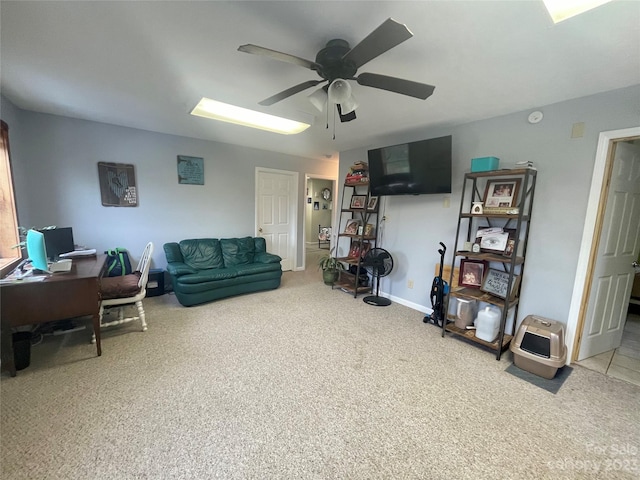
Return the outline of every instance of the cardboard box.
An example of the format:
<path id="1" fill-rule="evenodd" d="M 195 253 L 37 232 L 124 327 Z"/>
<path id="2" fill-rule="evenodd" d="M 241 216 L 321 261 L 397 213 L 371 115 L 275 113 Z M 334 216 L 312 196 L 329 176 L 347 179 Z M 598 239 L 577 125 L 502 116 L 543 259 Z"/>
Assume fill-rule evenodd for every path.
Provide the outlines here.
<path id="1" fill-rule="evenodd" d="M 499 159 L 496 157 L 479 157 L 471 159 L 471 172 L 479 172 L 497 170 L 499 166 Z"/>

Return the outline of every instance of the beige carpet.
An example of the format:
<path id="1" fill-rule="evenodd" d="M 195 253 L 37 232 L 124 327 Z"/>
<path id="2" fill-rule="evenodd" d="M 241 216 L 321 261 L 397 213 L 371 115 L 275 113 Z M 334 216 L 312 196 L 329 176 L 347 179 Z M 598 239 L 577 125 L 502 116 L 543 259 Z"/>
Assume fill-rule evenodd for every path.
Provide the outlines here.
<path id="1" fill-rule="evenodd" d="M 422 323 L 422 314 L 397 304 L 380 309 L 324 285 L 314 264 L 304 273 L 286 273 L 280 289 L 232 298 L 197 307 L 182 308 L 173 295 L 145 299 L 149 330 L 142 334 L 134 324 L 103 331 L 103 355 L 98 359 L 88 330 L 48 338 L 33 349 L 32 365 L 13 378 L 4 373 L 1 380 L 2 479 L 391 479 L 636 478 L 640 460 L 640 388 L 577 366 L 556 395 L 504 372 L 512 359 L 507 353 L 499 363 L 491 353 L 452 337 L 441 338 L 439 328 Z"/>

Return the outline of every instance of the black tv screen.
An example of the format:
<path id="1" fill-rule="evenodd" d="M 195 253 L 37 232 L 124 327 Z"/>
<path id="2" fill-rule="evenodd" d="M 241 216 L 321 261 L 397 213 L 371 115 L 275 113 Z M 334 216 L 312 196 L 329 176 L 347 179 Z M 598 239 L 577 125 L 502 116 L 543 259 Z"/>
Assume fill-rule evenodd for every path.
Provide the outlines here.
<path id="1" fill-rule="evenodd" d="M 451 193 L 452 147 L 452 136 L 445 136 L 436 138 L 373 149 L 368 151 L 369 172 L 371 195 L 375 196 L 419 194 L 434 194 Z"/>

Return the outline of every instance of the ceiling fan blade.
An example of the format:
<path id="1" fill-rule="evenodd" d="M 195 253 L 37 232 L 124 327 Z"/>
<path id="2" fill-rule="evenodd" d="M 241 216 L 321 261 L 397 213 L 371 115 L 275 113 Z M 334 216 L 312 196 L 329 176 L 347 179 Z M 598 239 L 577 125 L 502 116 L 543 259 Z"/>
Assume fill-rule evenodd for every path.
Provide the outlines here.
<path id="1" fill-rule="evenodd" d="M 238 46 L 238 51 L 253 54 L 266 56 L 285 62 L 295 64 L 312 70 L 316 70 L 320 67 L 317 63 L 299 57 L 252 44 Z"/>
<path id="2" fill-rule="evenodd" d="M 424 100 L 433 94 L 435 87 L 430 85 L 394 77 L 371 73 L 361 73 L 356 79 L 359 85 L 372 87 L 410 96 Z"/>
<path id="3" fill-rule="evenodd" d="M 259 104 L 264 106 L 268 106 L 272 105 L 293 95 L 325 81 L 321 79 L 319 80 L 310 80 L 289 88 L 279 93 L 259 102 Z"/>
<path id="4" fill-rule="evenodd" d="M 389 18 L 343 56 L 343 60 L 354 62 L 356 68 L 360 67 L 371 60 L 382 54 L 413 36 L 411 32 L 405 25 L 401 24 L 390 18 Z"/>

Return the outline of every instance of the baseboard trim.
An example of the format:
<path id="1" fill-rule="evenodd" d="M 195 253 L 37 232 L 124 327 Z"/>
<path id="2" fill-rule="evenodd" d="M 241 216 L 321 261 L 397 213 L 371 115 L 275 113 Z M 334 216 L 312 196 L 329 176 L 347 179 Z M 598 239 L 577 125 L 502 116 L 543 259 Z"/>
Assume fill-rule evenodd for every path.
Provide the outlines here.
<path id="1" fill-rule="evenodd" d="M 433 309 L 407 300 L 396 296 L 390 295 L 384 292 L 380 292 L 380 296 L 388 298 L 395 303 L 397 303 L 407 307 L 425 314 L 433 314 Z"/>

